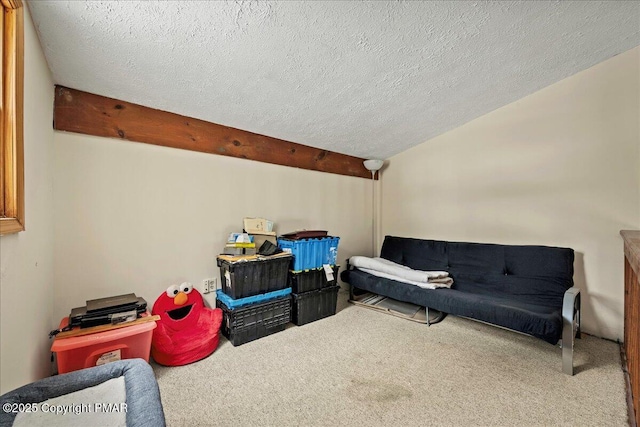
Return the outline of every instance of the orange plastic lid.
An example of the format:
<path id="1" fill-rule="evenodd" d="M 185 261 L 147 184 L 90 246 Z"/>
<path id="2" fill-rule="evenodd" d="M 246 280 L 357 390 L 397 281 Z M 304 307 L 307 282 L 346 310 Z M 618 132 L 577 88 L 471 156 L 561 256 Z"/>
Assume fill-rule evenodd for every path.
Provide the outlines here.
<path id="1" fill-rule="evenodd" d="M 156 322 L 151 321 L 147 322 L 120 328 L 77 337 L 59 338 L 55 338 L 50 351 L 58 352 L 62 352 L 112 341 L 121 340 L 136 335 L 151 331 L 156 328 Z M 68 324 L 68 317 L 64 317 L 60 324 L 60 329 Z"/>

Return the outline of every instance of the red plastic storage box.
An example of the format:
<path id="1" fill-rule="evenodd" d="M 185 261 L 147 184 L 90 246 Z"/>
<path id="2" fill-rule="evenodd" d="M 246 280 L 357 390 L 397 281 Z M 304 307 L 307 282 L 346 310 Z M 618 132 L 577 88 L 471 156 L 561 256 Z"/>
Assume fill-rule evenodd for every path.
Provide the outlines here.
<path id="1" fill-rule="evenodd" d="M 151 321 L 117 329 L 82 336 L 57 339 L 52 344 L 51 351 L 56 353 L 58 369 L 60 374 L 91 367 L 117 360 L 124 359 L 141 358 L 148 362 L 149 358 L 153 331 L 156 327 L 156 323 Z M 60 329 L 68 325 L 68 316 L 60 322 Z"/>

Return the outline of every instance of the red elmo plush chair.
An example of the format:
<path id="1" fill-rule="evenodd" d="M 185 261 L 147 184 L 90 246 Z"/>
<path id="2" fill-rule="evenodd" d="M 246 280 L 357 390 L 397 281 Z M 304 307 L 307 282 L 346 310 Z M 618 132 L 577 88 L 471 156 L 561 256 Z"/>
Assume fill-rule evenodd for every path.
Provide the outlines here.
<path id="1" fill-rule="evenodd" d="M 161 316 L 153 333 L 151 355 L 157 363 L 167 366 L 178 366 L 188 364 L 202 359 L 213 353 L 218 346 L 219 338 L 219 332 L 223 316 L 220 308 L 212 309 L 205 307 L 201 294 L 188 283 L 184 283 L 180 286 L 174 285 L 168 288 L 155 302 L 152 310 L 152 314 Z"/>

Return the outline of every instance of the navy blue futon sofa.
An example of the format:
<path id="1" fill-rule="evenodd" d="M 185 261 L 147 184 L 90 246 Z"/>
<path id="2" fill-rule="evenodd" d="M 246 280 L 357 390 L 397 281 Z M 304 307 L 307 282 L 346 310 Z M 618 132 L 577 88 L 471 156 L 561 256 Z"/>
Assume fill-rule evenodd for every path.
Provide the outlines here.
<path id="1" fill-rule="evenodd" d="M 427 289 L 375 276 L 348 266 L 341 274 L 341 279 L 351 285 L 352 299 L 354 290 L 359 289 L 437 310 L 446 313 L 470 318 L 524 333 L 556 345 L 562 339 L 563 357 L 563 372 L 573 376 L 573 339 L 580 334 L 580 299 L 579 290 L 573 286 L 573 273 L 574 251 L 568 248 L 537 246 L 523 246 L 453 242 L 386 236 L 381 251 L 381 257 L 417 270 L 434 271 L 447 271 L 455 282 L 451 288 Z"/>

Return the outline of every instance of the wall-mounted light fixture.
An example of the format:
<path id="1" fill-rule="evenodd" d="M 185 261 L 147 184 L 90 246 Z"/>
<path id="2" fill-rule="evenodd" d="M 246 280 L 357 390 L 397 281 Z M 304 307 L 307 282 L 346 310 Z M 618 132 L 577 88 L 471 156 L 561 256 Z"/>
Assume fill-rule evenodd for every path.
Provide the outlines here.
<path id="1" fill-rule="evenodd" d="M 376 237 L 375 228 L 376 220 L 375 197 L 375 173 L 381 169 L 384 163 L 384 160 L 374 159 L 364 160 L 364 165 L 366 169 L 370 171 L 372 175 L 372 251 L 374 257 L 378 255 L 376 252 Z"/>
<path id="2" fill-rule="evenodd" d="M 369 159 L 371 160 L 366 160 L 364 161 L 364 165 L 367 170 L 371 171 L 372 175 L 372 179 L 376 178 L 375 177 L 375 172 L 379 170 L 380 170 L 384 163 L 384 161 L 383 160 L 373 159 Z"/>

